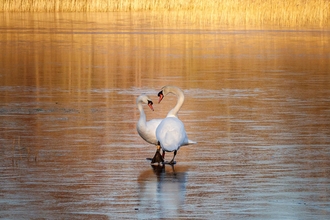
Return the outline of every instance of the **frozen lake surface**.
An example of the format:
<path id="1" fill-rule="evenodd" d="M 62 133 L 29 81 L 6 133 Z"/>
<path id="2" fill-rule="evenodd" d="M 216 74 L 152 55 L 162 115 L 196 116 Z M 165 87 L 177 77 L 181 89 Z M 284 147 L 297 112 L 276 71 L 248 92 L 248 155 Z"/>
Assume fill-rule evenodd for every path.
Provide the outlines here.
<path id="1" fill-rule="evenodd" d="M 120 13 L 108 14 L 26 14 L 4 13 L 1 25 L 0 42 L 1 47 L 0 64 L 0 218 L 9 219 L 235 219 L 324 219 L 330 216 L 330 31 L 314 29 L 298 30 L 273 29 L 255 30 L 238 29 L 209 24 L 187 24 L 182 20 L 160 20 L 156 15 Z M 198 142 L 197 145 L 182 147 L 178 152 L 175 166 L 153 166 L 145 159 L 154 155 L 155 147 L 143 141 L 135 131 L 139 115 L 135 101 L 141 93 L 147 93 L 154 101 L 154 112 L 144 107 L 148 119 L 163 118 L 176 102 L 175 96 L 166 96 L 161 104 L 157 104 L 157 94 L 162 87 L 169 84 L 179 86 L 185 93 L 185 102 L 178 116 L 184 122 L 189 138 Z M 167 159 L 171 159 L 172 153 L 167 153 Z"/>

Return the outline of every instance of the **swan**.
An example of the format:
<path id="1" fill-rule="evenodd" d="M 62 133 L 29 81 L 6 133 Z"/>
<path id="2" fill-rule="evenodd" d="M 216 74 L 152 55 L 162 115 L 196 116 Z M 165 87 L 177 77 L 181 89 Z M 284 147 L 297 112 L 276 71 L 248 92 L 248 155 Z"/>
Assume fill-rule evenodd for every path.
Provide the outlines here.
<path id="1" fill-rule="evenodd" d="M 161 123 L 162 119 L 153 119 L 149 121 L 146 121 L 146 117 L 142 104 L 147 104 L 152 111 L 154 111 L 153 106 L 153 102 L 147 95 L 143 94 L 136 99 L 137 106 L 140 113 L 140 117 L 138 121 L 136 126 L 138 134 L 147 142 L 151 144 L 153 144 L 157 146 L 157 150 L 154 156 L 151 160 L 151 163 L 158 163 L 163 162 L 163 158 L 160 154 L 160 147 L 158 143 L 158 141 L 156 137 L 156 129 L 160 123 Z"/>
<path id="2" fill-rule="evenodd" d="M 172 159 L 168 164 L 175 164 L 174 159 L 180 147 L 185 145 L 194 144 L 197 142 L 189 140 L 183 123 L 178 117 L 177 115 L 184 101 L 184 96 L 183 91 L 179 88 L 175 86 L 171 86 L 167 85 L 169 86 L 164 86 L 158 94 L 159 100 L 159 104 L 165 96 L 170 93 L 176 94 L 178 98 L 176 104 L 174 108 L 170 110 L 165 119 L 161 121 L 156 130 L 156 138 L 163 151 L 163 156 L 162 154 L 163 160 L 165 156 L 165 152 L 174 152 L 174 155 Z"/>

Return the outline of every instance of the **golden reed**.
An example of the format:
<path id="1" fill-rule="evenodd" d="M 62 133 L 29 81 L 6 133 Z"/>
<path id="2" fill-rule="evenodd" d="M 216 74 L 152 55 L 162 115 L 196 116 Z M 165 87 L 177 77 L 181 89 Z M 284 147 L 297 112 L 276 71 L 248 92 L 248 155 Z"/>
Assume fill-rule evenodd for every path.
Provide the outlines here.
<path id="1" fill-rule="evenodd" d="M 188 1 L 184 0 L 51 0 L 2 0 L 0 3 L 0 12 L 91 12 L 140 11 L 184 11 L 191 16 L 200 16 L 201 19 L 210 19 L 223 24 L 231 24 L 269 25 L 302 26 L 305 25 L 317 25 L 321 27 L 326 27 L 330 26 L 330 0 L 212 0 L 192 0 Z"/>

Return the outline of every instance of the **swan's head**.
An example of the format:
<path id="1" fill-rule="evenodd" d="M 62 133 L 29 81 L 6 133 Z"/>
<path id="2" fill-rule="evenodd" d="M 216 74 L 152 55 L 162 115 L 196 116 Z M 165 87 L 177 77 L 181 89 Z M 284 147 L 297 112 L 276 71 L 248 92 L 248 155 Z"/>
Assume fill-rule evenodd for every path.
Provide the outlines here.
<path id="1" fill-rule="evenodd" d="M 147 103 L 147 104 L 152 111 L 154 111 L 153 104 L 153 102 L 149 99 Z"/>
<path id="2" fill-rule="evenodd" d="M 140 95 L 137 99 L 137 103 L 141 102 L 147 104 L 152 111 L 154 111 L 153 104 L 152 100 L 147 96 L 147 95 L 144 94 Z"/>
<path id="3" fill-rule="evenodd" d="M 183 91 L 179 88 L 175 86 L 167 85 L 168 86 L 164 86 L 158 94 L 159 99 L 158 103 L 160 103 L 165 96 L 170 93 L 172 93 L 176 95 L 180 95 L 183 96 Z"/>
<path id="4" fill-rule="evenodd" d="M 158 103 L 160 103 L 164 97 L 163 90 L 161 90 L 158 94 L 159 99 Z"/>

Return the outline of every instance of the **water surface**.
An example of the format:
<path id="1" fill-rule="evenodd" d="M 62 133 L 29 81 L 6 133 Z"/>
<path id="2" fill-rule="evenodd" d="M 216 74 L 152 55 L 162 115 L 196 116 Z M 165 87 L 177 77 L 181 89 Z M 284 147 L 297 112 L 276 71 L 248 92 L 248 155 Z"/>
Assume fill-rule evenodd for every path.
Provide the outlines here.
<path id="1" fill-rule="evenodd" d="M 56 14 L 2 13 L 0 45 L 3 51 L 0 55 L 0 185 L 0 217 L 8 219 L 119 219 L 178 219 L 322 219 L 330 215 L 330 53 L 330 31 L 314 29 L 294 30 L 268 28 L 247 30 L 239 27 L 225 27 L 218 24 L 186 23 L 184 18 L 140 13 L 86 14 L 82 13 Z M 189 138 L 198 142 L 195 146 L 182 147 L 178 153 L 175 166 L 151 166 L 145 158 L 154 155 L 155 147 L 143 141 L 134 129 L 139 116 L 135 101 L 138 95 L 146 92 L 154 101 L 154 112 L 144 108 L 148 119 L 165 117 L 176 101 L 175 96 L 168 96 L 157 105 L 157 94 L 161 87 L 168 84 L 179 86 L 184 90 L 186 100 L 178 116 L 185 124 Z M 173 156 L 168 152 L 167 159 Z"/>

